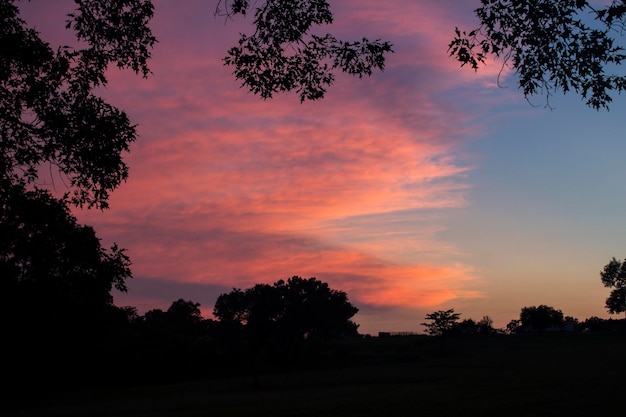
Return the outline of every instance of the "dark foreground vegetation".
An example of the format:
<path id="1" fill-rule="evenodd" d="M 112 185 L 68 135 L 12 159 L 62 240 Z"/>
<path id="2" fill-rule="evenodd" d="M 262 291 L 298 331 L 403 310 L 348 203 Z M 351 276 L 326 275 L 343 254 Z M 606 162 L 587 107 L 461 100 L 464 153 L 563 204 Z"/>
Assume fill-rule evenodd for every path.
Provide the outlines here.
<path id="1" fill-rule="evenodd" d="M 622 359 L 626 344 L 626 335 L 622 332 L 577 332 L 545 333 L 442 338 L 423 336 L 356 338 L 330 343 L 301 363 L 283 367 L 259 367 L 253 372 L 242 363 L 224 363 L 220 372 L 203 379 L 171 383 L 83 388 L 79 386 L 54 393 L 54 381 L 49 381 L 50 394 L 32 398 L 14 399 L 8 409 L 1 410 L 4 416 L 245 416 L 402 416 L 406 415 L 439 416 L 585 416 L 619 412 L 623 407 L 623 377 L 626 371 L 626 364 Z M 121 363 L 119 368 L 108 369 L 101 375 L 123 377 Z M 229 366 L 233 372 L 224 372 Z"/>

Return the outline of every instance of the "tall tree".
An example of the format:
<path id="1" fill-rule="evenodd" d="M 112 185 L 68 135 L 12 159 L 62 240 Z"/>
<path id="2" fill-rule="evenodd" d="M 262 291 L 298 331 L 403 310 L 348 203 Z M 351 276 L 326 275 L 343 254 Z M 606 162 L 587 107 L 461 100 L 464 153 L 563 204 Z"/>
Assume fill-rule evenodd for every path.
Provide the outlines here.
<path id="1" fill-rule="evenodd" d="M 603 7 L 597 7 L 586 0 L 481 0 L 481 7 L 475 10 L 479 23 L 478 27 L 470 31 L 456 30 L 456 35 L 449 45 L 449 53 L 457 59 L 462 67 L 466 65 L 475 70 L 490 57 L 501 58 L 503 67 L 510 66 L 519 77 L 519 87 L 527 98 L 537 94 L 546 95 L 546 105 L 550 106 L 549 98 L 555 93 L 573 91 L 586 100 L 587 105 L 595 109 L 608 108 L 612 100 L 612 94 L 626 90 L 626 75 L 610 73 L 626 59 L 623 47 L 618 44 L 617 37 L 623 34 L 626 15 L 626 0 L 615 0 Z"/>
<path id="2" fill-rule="evenodd" d="M 74 0 L 76 10 L 67 17 L 66 28 L 75 32 L 78 47 L 62 46 L 54 48 L 20 17 L 18 1 L 0 0 L 0 278 L 3 326 L 27 338 L 48 336 L 58 341 L 62 334 L 73 337 L 85 336 L 89 329 L 99 329 L 116 315 L 111 294 L 113 287 L 126 292 L 126 280 L 131 278 L 130 262 L 124 251 L 115 245 L 109 250 L 105 250 L 91 227 L 78 224 L 68 208 L 72 205 L 106 208 L 110 192 L 126 179 L 129 171 L 122 157 L 136 137 L 135 127 L 124 113 L 96 95 L 94 90 L 107 84 L 106 70 L 113 65 L 147 76 L 149 72 L 147 64 L 155 40 L 148 25 L 153 13 L 152 3 L 148 0 Z M 47 182 L 42 172 L 52 172 L 52 180 L 58 178 L 70 188 L 64 197 L 57 199 L 37 185 Z"/>
<path id="3" fill-rule="evenodd" d="M 18 185 L 10 187 L 0 187 L 0 327 L 2 331 L 4 376 L 16 394 L 24 395 L 42 389 L 49 392 L 71 381 L 92 382 L 109 380 L 103 370 L 111 357 L 110 347 L 115 345 L 115 335 L 127 323 L 124 312 L 113 305 L 112 288 L 126 292 L 126 281 L 131 277 L 130 262 L 123 249 L 114 246 L 107 250 L 102 246 L 92 227 L 79 225 L 69 211 L 68 202 L 54 198 L 44 190 L 27 191 Z M 124 352 L 122 346 L 116 352 Z"/>
<path id="4" fill-rule="evenodd" d="M 610 262 L 606 265 L 600 274 L 603 285 L 608 288 L 613 288 L 605 303 L 606 307 L 610 314 L 614 314 L 622 312 L 626 312 L 626 258 L 623 262 L 613 257 Z"/>

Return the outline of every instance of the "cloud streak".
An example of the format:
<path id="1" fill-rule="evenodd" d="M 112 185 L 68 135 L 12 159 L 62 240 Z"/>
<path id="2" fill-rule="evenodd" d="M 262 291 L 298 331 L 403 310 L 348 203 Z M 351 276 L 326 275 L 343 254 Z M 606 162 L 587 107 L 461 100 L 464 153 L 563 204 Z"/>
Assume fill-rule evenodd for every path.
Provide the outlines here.
<path id="1" fill-rule="evenodd" d="M 315 276 L 346 292 L 356 305 L 374 308 L 412 308 L 438 305 L 452 299 L 481 297 L 480 282 L 471 265 L 462 263 L 455 248 L 437 237 L 444 226 L 440 212 L 468 205 L 469 176 L 475 162 L 463 150 L 463 138 L 472 132 L 460 107 L 441 98 L 441 88 L 452 88 L 454 83 L 438 45 L 444 36 L 436 28 L 450 23 L 442 20 L 440 9 L 415 2 L 397 2 L 399 6 L 411 8 L 410 14 L 423 16 L 418 30 L 398 11 L 379 2 L 348 2 L 338 10 L 337 31 L 356 34 L 374 18 L 378 37 L 398 40 L 399 50 L 390 57 L 387 72 L 362 80 L 342 76 L 323 102 L 299 104 L 295 96 L 286 95 L 264 102 L 240 89 L 219 60 L 234 37 L 230 31 L 239 29 L 243 23 L 206 25 L 192 5 L 181 8 L 165 2 L 157 2 L 155 30 L 161 42 L 154 53 L 153 76 L 145 82 L 128 74 L 110 71 L 111 84 L 103 94 L 138 123 L 141 136 L 128 158 L 131 169 L 129 181 L 113 194 L 109 212 L 76 212 L 81 221 L 93 225 L 106 242 L 116 241 L 130 251 L 134 273 L 142 284 L 125 299 L 145 307 L 164 308 L 178 297 L 163 281 L 221 289 L 271 282 L 294 275 Z M 162 289 L 161 305 L 157 305 L 157 290 L 147 293 L 147 281 Z M 424 47 L 434 39 L 439 40 L 431 47 Z"/>

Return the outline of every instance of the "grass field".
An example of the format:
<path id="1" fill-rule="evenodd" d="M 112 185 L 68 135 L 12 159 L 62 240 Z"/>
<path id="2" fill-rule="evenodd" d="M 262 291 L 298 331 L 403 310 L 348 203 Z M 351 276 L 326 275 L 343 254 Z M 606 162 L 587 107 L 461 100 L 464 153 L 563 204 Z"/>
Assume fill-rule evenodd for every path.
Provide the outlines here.
<path id="1" fill-rule="evenodd" d="M 0 410 L 3 416 L 38 417 L 61 416 L 198 417 L 221 416 L 539 416 L 587 416 L 623 414 L 626 407 L 626 336 L 599 334 L 553 334 L 440 340 L 417 337 L 375 338 L 346 342 L 333 346 L 326 364 L 315 370 L 261 374 L 256 379 L 251 376 L 213 379 L 168 385 L 120 388 L 94 391 L 76 390 L 45 399 L 14 405 L 10 410 Z"/>

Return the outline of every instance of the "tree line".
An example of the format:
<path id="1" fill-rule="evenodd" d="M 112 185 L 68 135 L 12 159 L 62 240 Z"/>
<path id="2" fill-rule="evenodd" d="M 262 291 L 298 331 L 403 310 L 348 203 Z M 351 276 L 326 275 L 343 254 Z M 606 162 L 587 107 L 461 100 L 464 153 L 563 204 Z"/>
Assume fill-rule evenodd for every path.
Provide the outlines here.
<path id="1" fill-rule="evenodd" d="M 594 316 L 588 318 L 583 321 L 571 316 L 565 316 L 561 310 L 544 304 L 537 306 L 522 307 L 519 318 L 510 320 L 504 328 L 494 328 L 492 319 L 488 316 L 483 316 L 478 322 L 471 318 L 460 320 L 461 313 L 457 313 L 454 309 L 440 310 L 425 315 L 426 322 L 421 323 L 429 336 L 441 337 L 446 336 L 471 336 L 504 335 L 556 332 L 626 332 L 626 324 L 625 320 L 604 319 Z"/>

